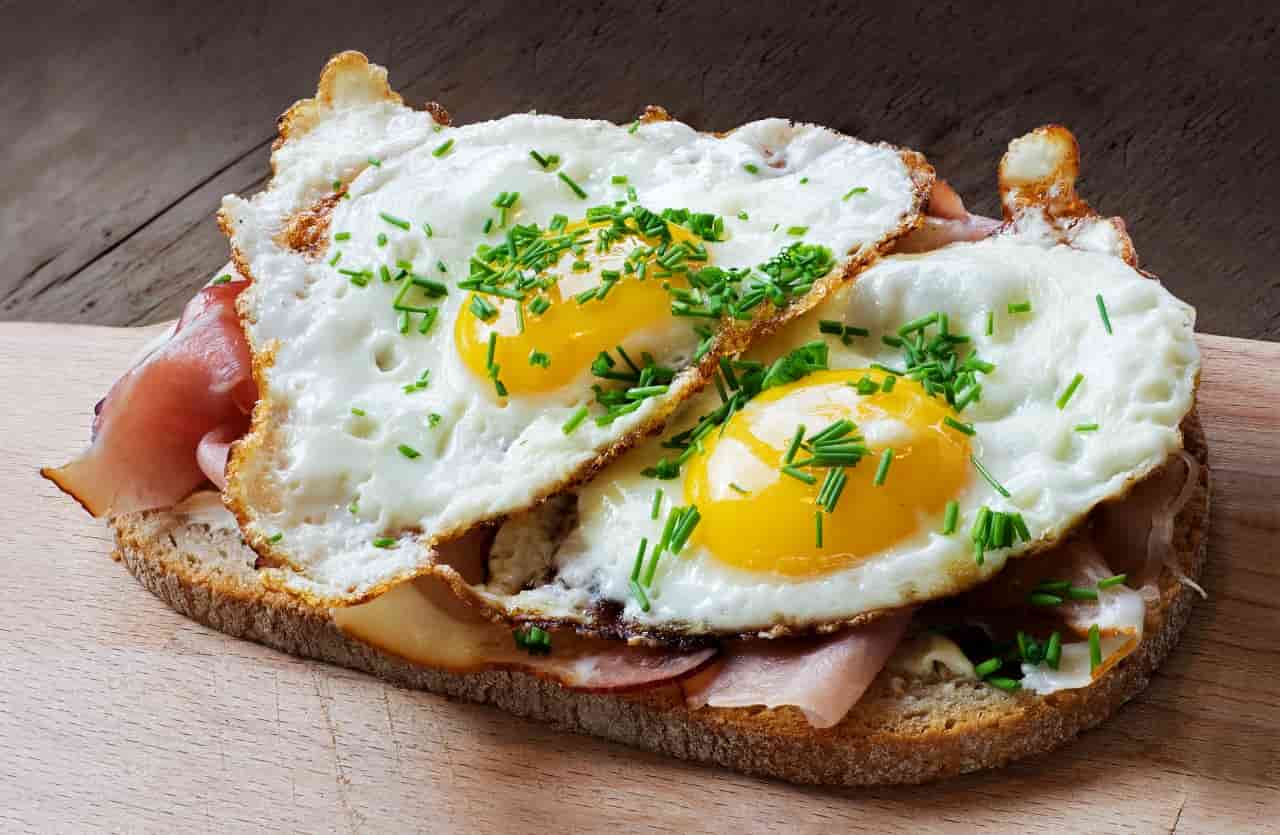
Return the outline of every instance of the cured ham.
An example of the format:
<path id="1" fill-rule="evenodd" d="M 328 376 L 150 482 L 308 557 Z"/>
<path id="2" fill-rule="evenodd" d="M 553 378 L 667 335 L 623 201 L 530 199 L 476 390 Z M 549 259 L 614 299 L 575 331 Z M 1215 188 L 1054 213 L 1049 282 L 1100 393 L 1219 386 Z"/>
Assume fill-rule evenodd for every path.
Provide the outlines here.
<path id="1" fill-rule="evenodd" d="M 549 653 L 538 656 L 516 646 L 511 628 L 488 621 L 453 594 L 446 583 L 432 576 L 403 583 L 367 603 L 330 610 L 336 624 L 347 634 L 384 651 L 419 665 L 456 672 L 502 669 L 518 670 L 557 682 L 572 689 L 599 692 L 633 690 L 669 683 L 704 666 L 717 652 L 712 648 L 686 652 L 630 646 L 622 642 L 578 636 L 571 632 L 556 632 Z"/>
<path id="2" fill-rule="evenodd" d="M 797 707 L 814 728 L 827 728 L 838 724 L 868 688 L 899 643 L 911 617 L 910 611 L 901 611 L 827 638 L 813 639 L 739 642 L 726 648 L 723 659 L 682 683 L 688 707 L 778 707 L 788 705 Z"/>
<path id="3" fill-rule="evenodd" d="M 173 506 L 206 481 L 206 468 L 220 480 L 230 442 L 244 433 L 257 393 L 251 373 L 250 355 L 235 309 L 235 299 L 249 282 L 240 280 L 206 286 L 187 304 L 171 338 L 151 352 L 115 383 L 96 410 L 90 447 L 62 468 L 46 468 L 41 472 L 96 516 Z"/>
<path id="4" fill-rule="evenodd" d="M 925 216 L 922 225 L 898 241 L 894 252 L 905 253 L 920 253 L 940 248 L 954 242 L 981 240 L 996 232 L 1002 225 L 1001 221 L 970 213 L 965 209 L 962 199 L 944 180 L 937 179 L 932 187 Z"/>

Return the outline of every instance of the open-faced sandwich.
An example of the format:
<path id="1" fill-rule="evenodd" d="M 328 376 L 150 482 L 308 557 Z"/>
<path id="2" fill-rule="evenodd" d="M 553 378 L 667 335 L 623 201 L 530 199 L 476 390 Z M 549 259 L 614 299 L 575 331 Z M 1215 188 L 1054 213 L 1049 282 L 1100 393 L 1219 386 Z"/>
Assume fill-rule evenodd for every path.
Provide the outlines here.
<path id="1" fill-rule="evenodd" d="M 973 217 L 920 154 L 774 118 L 715 135 L 697 132 L 654 107 L 630 125 L 528 114 L 457 127 L 438 104 L 410 110 L 363 55 L 343 52 L 326 66 L 317 94 L 282 117 L 270 184 L 253 198 L 227 197 L 220 216 L 233 258 L 97 407 L 92 445 L 71 463 L 44 473 L 114 529 L 120 557 L 145 586 L 183 614 L 239 637 L 667 754 L 795 781 L 838 784 L 916 782 L 992 766 L 1052 748 L 1105 718 L 1144 687 L 1185 624 L 1204 557 L 1209 491 L 1205 442 L 1194 410 L 1199 371 L 1193 311 L 1142 270 L 1122 222 L 1096 215 L 1075 192 L 1079 149 L 1064 127 L 1043 127 L 1011 142 L 998 171 L 1003 219 Z"/>

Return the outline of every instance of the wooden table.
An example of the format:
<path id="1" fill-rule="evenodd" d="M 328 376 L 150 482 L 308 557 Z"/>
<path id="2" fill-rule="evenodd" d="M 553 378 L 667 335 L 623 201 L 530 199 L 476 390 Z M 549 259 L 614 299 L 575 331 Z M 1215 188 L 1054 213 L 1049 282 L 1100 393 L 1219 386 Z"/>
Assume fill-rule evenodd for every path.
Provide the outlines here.
<path id="1" fill-rule="evenodd" d="M 696 127 L 723 130 L 753 118 L 780 114 L 923 150 L 979 211 L 995 212 L 994 167 L 1007 140 L 1049 120 L 1074 129 L 1084 148 L 1084 192 L 1103 212 L 1125 216 L 1145 262 L 1200 311 L 1202 330 L 1241 337 L 1280 340 L 1279 212 L 1280 128 L 1280 12 L 1275 1 L 1142 5 L 1103 0 L 1074 3 L 744 3 L 740 2 L 565 4 L 455 0 L 376 4 L 156 2 L 150 3 L 0 2 L 0 253 L 0 318 L 116 325 L 150 323 L 177 315 L 184 300 L 225 261 L 226 243 L 209 220 L 223 193 L 253 191 L 263 183 L 275 117 L 294 100 L 310 94 L 324 59 L 343 48 L 358 48 L 390 68 L 392 82 L 414 104 L 437 98 L 463 123 L 526 109 L 628 121 L 647 103 L 661 104 Z"/>
<path id="2" fill-rule="evenodd" d="M 0 389 L 9 393 L 10 406 L 0 413 L 0 712 L 0 830 L 563 832 L 620 831 L 957 832 L 976 826 L 1007 832 L 1273 833 L 1280 816 L 1280 465 L 1280 345 L 1205 336 L 1201 408 L 1214 472 L 1210 562 L 1203 581 L 1210 598 L 1196 605 L 1181 644 L 1147 690 L 1100 728 L 1047 757 L 926 787 L 853 791 L 800 788 L 669 760 L 535 725 L 486 708 L 394 688 L 365 675 L 294 658 L 205 629 L 170 611 L 110 560 L 107 530 L 37 476 L 37 465 L 62 461 L 87 438 L 91 405 L 148 334 L 140 330 L 0 324 Z"/>

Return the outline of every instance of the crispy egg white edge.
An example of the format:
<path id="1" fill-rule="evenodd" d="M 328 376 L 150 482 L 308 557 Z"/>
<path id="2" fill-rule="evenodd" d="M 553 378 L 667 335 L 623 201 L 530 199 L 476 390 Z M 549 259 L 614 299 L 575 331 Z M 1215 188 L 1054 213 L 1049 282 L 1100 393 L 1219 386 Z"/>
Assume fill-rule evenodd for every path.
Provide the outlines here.
<path id="1" fill-rule="evenodd" d="M 377 280 L 359 289 L 328 265 L 329 251 L 313 263 L 274 240 L 289 217 L 331 193 L 333 180 L 348 182 L 351 199 L 339 201 L 328 232 L 350 231 L 339 267 L 412 260 L 420 272 L 440 278 L 433 264 L 445 260 L 450 284 L 462 275 L 498 191 L 521 191 L 519 222 L 547 222 L 557 211 L 573 217 L 626 191 L 610 184 L 611 175 L 625 173 L 649 208 L 683 207 L 725 215 L 731 241 L 709 245 L 715 264 L 732 267 L 760 263 L 797 238 L 785 234 L 789 224 L 810 227 L 803 240 L 855 255 L 897 229 L 911 212 L 914 196 L 910 173 L 895 150 L 850 139 L 827 130 L 773 119 L 747 124 L 722 140 L 705 136 L 676 121 L 643 125 L 635 134 L 606 122 L 523 115 L 457 128 L 437 126 L 429 114 L 382 102 L 335 111 L 302 137 L 281 146 L 272 158 L 277 172 L 268 189 L 250 200 L 228 197 L 223 202 L 234 245 L 258 280 L 245 294 L 246 330 L 256 354 L 276 345 L 273 363 L 265 372 L 268 397 L 288 407 L 283 469 L 270 474 L 286 486 L 277 512 L 251 507 L 246 531 L 263 539 L 284 534 L 274 546 L 310 576 L 286 579 L 304 593 L 367 589 L 410 572 L 431 554 L 405 536 L 392 548 L 373 548 L 372 539 L 396 530 L 451 531 L 523 507 L 651 417 L 662 406 L 660 397 L 604 429 L 589 420 L 568 437 L 559 428 L 590 390 L 497 404 L 489 381 L 472 378 L 446 342 L 465 294 L 452 285 L 430 336 L 396 334 L 390 288 Z M 540 147 L 563 158 L 563 167 L 594 199 L 579 201 L 554 174 L 540 171 L 527 152 Z M 407 397 L 401 390 L 427 368 L 432 372 L 428 390 Z M 377 217 L 381 210 L 412 221 L 410 232 L 394 228 Z M 686 374 L 665 398 L 685 398 L 695 381 Z M 770 167 L 762 152 L 767 145 L 787 162 L 781 170 Z M 432 410 L 443 417 L 438 427 L 424 432 L 419 425 Z M 396 450 L 403 442 L 422 452 L 422 458 L 409 461 Z M 352 419 L 351 406 L 363 409 L 378 425 Z M 870 189 L 853 200 L 841 199 L 854 184 Z M 443 158 L 430 153 L 449 139 L 455 144 Z M 572 142 L 586 135 L 592 150 L 576 151 Z M 388 235 L 386 249 L 373 251 L 377 232 Z M 694 350 L 691 343 L 675 346 L 677 360 Z M 357 516 L 346 511 L 351 495 L 359 495 Z M 750 207 L 748 223 L 735 218 L 740 207 Z M 747 160 L 759 165 L 759 175 L 743 170 Z M 423 221 L 433 224 L 430 240 L 420 229 Z M 391 370 L 376 370 L 379 354 Z"/>
<path id="2" fill-rule="evenodd" d="M 940 309 L 950 313 L 952 331 L 973 336 L 979 354 L 998 366 L 984 381 L 984 398 L 961 416 L 975 423 L 974 451 L 1012 494 L 1004 500 L 975 472 L 961 496 L 962 520 L 956 536 L 940 535 L 941 518 L 920 520 L 919 533 L 883 554 L 844 571 L 805 581 L 734 569 L 691 546 L 679 557 L 665 556 L 654 581 L 651 612 L 643 613 L 629 591 L 632 558 L 641 535 L 656 543 L 665 517 L 649 519 L 654 488 L 664 487 L 667 507 L 683 503 L 683 478 L 664 482 L 641 478 L 638 471 L 667 452 L 653 440 L 607 468 L 579 494 L 583 522 L 560 549 L 555 582 L 509 596 L 479 588 L 489 605 L 525 615 L 589 623 L 601 599 L 626 604 L 621 619 L 638 627 L 691 632 L 763 631 L 780 624 L 821 624 L 954 593 L 993 576 L 1009 557 L 1063 538 L 1099 500 L 1122 493 L 1181 446 L 1179 423 L 1192 406 L 1199 367 L 1192 308 L 1115 256 L 1055 244 L 1046 235 L 1025 231 L 972 243 L 961 243 L 927 254 L 886 258 L 767 344 L 771 357 L 817 336 L 817 319 L 830 318 L 872 330 L 847 349 L 831 338 L 831 367 L 863 367 L 874 361 L 900 366 L 900 355 L 879 341 L 902 323 Z M 983 567 L 974 566 L 967 526 L 978 506 L 1023 513 L 1034 541 L 988 553 Z M 680 429 L 719 403 L 711 391 L 692 400 L 672 426 Z M 1086 380 L 1061 412 L 1054 403 L 1077 371 Z M 1100 291 L 1106 300 L 1114 333 L 1106 335 L 1094 299 Z M 1034 311 L 1023 319 L 1007 313 L 1007 303 L 1030 300 Z M 983 336 L 987 309 L 997 309 L 995 336 Z M 1097 433 L 1075 433 L 1074 424 L 1099 422 Z M 947 307 L 947 297 L 967 299 L 967 312 Z M 1026 455 L 1010 456 L 1010 445 Z"/>

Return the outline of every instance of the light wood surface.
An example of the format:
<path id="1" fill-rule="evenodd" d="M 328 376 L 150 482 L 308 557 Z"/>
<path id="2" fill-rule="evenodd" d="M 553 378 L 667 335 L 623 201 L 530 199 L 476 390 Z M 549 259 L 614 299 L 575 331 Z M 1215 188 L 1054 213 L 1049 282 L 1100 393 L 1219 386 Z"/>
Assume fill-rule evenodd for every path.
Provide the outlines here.
<path id="1" fill-rule="evenodd" d="M 147 331 L 47 325 L 0 324 L 0 388 L 8 397 L 0 418 L 0 667 L 0 831 L 327 831 L 518 832 L 635 831 L 946 832 L 982 829 L 1017 832 L 1265 832 L 1280 824 L 1280 363 L 1280 345 L 1204 336 L 1205 366 L 1200 403 L 1214 472 L 1211 559 L 1204 583 L 1210 598 L 1196 607 L 1181 645 L 1147 690 L 1101 728 L 1050 756 L 932 786 L 870 791 L 832 791 L 789 786 L 681 763 L 545 728 L 484 708 L 393 688 L 364 675 L 282 655 L 205 629 L 171 612 L 107 557 L 111 544 L 105 529 L 38 477 L 37 466 L 65 461 L 87 438 L 92 406 L 146 338 Z"/>

